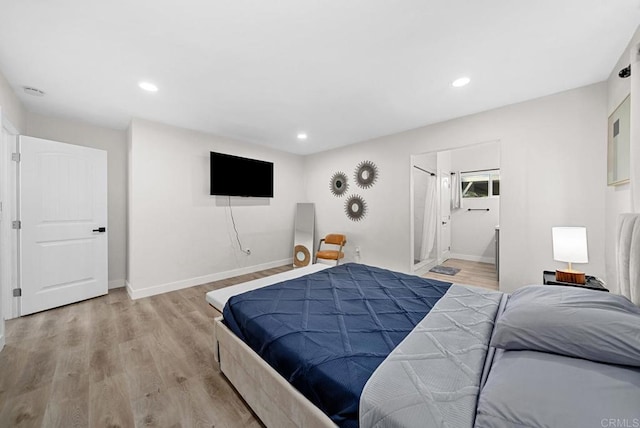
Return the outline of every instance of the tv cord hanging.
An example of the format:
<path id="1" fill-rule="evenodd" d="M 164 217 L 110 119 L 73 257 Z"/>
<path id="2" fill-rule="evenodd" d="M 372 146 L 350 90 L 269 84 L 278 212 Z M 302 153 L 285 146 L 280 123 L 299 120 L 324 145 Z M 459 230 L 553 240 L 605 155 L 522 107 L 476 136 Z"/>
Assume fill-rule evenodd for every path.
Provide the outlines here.
<path id="1" fill-rule="evenodd" d="M 233 212 L 231 204 L 231 196 L 228 196 L 228 198 L 229 204 L 228 204 L 231 216 L 232 222 L 236 237 L 240 250 L 241 251 L 246 254 L 248 255 L 252 254 L 250 250 L 244 250 L 240 241 L 238 231 L 235 222 L 233 214 Z"/>

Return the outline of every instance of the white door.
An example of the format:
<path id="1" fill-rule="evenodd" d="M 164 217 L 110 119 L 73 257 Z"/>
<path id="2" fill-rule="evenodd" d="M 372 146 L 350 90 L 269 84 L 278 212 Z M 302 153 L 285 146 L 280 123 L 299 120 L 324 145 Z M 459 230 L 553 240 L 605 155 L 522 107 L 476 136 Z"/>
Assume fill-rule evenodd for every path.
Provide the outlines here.
<path id="1" fill-rule="evenodd" d="M 21 155 L 19 169 L 20 261 L 21 307 L 20 314 L 25 315 L 105 294 L 108 292 L 107 249 L 107 152 L 100 150 L 20 135 L 19 146 Z"/>
<path id="2" fill-rule="evenodd" d="M 447 171 L 441 173 L 440 182 L 441 186 L 440 193 L 441 198 L 440 203 L 440 232 L 439 249 L 438 262 L 439 264 L 450 258 L 451 232 L 450 226 L 451 214 L 451 181 L 449 172 Z"/>

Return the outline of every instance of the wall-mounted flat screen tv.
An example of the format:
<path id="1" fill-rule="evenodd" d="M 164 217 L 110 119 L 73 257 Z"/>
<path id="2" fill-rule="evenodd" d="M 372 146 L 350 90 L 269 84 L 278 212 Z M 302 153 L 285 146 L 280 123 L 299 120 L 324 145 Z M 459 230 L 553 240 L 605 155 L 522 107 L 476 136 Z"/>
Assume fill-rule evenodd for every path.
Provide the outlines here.
<path id="1" fill-rule="evenodd" d="M 265 161 L 214 152 L 210 152 L 210 195 L 238 196 L 251 197 L 273 197 L 273 163 Z"/>

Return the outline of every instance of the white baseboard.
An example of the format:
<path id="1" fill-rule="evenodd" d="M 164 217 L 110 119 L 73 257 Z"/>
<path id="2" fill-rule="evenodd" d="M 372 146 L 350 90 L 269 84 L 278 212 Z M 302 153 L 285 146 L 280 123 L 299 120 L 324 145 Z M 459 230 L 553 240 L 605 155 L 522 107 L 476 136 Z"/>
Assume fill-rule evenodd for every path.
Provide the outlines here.
<path id="1" fill-rule="evenodd" d="M 118 288 L 125 287 L 125 281 L 124 279 L 121 279 L 117 280 L 113 280 L 108 282 L 108 290 Z"/>
<path id="2" fill-rule="evenodd" d="M 451 253 L 449 258 L 461 259 L 463 260 L 479 262 L 494 264 L 495 264 L 495 258 L 478 256 L 474 255 L 467 255 L 455 253 Z"/>
<path id="3" fill-rule="evenodd" d="M 133 293 L 133 291 L 128 280 L 125 280 L 125 285 L 128 296 L 129 294 L 130 299 L 133 299 L 132 295 Z"/>
<path id="4" fill-rule="evenodd" d="M 416 275 L 421 276 L 428 272 L 430 269 L 437 265 L 437 260 L 433 259 L 427 259 L 429 260 L 424 260 L 417 264 L 414 264 L 412 268 L 413 274 Z"/>
<path id="5" fill-rule="evenodd" d="M 261 264 L 207 275 L 153 286 L 140 289 L 134 289 L 128 281 L 125 281 L 127 291 L 131 299 L 134 300 L 155 295 L 169 292 L 224 279 L 285 265 L 289 264 L 293 265 L 293 258 L 280 260 Z"/>

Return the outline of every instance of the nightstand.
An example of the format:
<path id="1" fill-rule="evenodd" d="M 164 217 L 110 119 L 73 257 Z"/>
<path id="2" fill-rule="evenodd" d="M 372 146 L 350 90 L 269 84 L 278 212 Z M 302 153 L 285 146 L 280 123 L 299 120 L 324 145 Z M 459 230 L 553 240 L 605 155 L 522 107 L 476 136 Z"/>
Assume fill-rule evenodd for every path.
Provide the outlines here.
<path id="1" fill-rule="evenodd" d="M 595 290 L 608 292 L 609 290 L 604 287 L 604 283 L 596 277 L 592 276 L 586 275 L 586 284 L 577 284 L 573 283 L 561 282 L 555 280 L 555 271 L 543 271 L 543 284 L 547 285 L 551 285 L 570 286 L 583 288 Z"/>

